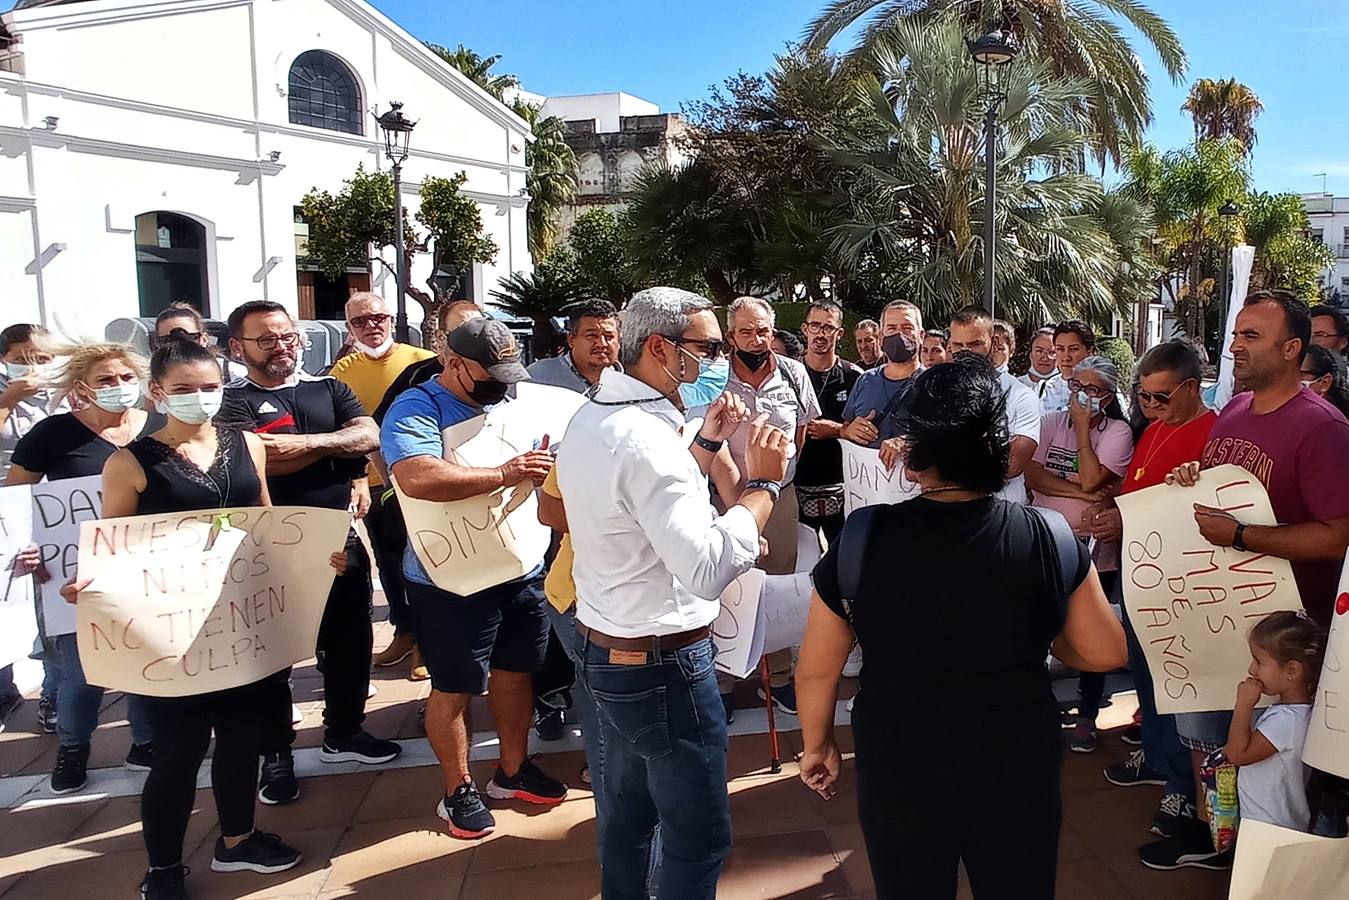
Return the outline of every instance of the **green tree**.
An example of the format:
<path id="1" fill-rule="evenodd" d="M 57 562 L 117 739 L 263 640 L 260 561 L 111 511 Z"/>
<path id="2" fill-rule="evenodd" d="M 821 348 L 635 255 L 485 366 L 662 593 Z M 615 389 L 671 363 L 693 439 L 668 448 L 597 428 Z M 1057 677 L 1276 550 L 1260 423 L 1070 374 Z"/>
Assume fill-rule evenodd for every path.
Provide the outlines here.
<path id="1" fill-rule="evenodd" d="M 561 234 L 561 214 L 574 198 L 576 183 L 576 156 L 565 140 L 565 126 L 557 116 L 541 117 L 539 106 L 518 100 L 511 106 L 531 127 L 533 139 L 525 148 L 526 163 L 528 170 L 526 185 L 530 200 L 528 211 L 528 229 L 530 250 L 536 258 L 541 259 L 553 251 Z"/>
<path id="2" fill-rule="evenodd" d="M 1195 81 L 1181 110 L 1190 114 L 1193 119 L 1196 143 L 1206 140 L 1236 139 L 1249 155 L 1255 144 L 1257 137 L 1254 121 L 1263 111 L 1263 104 L 1250 88 L 1234 79 L 1216 80 L 1204 78 Z"/>
<path id="3" fill-rule="evenodd" d="M 1025 57 L 1046 62 L 1054 79 L 1077 80 L 1082 88 L 1076 96 L 1058 98 L 1064 111 L 1089 116 L 1088 139 L 1098 160 L 1120 162 L 1125 148 L 1139 139 L 1153 117 L 1149 95 L 1149 79 L 1129 38 L 1115 17 L 1121 18 L 1155 51 L 1172 81 L 1179 80 L 1188 65 L 1181 41 L 1166 22 L 1139 0 L 844 0 L 829 0 L 822 12 L 807 28 L 808 47 L 822 47 L 855 25 L 865 21 L 853 57 L 864 57 L 886 42 L 897 24 L 909 23 L 920 28 L 932 27 L 945 18 L 957 21 L 964 37 L 976 37 L 996 27 L 1012 32 L 1020 42 Z M 962 46 L 950 64 L 972 66 Z"/>
<path id="4" fill-rule="evenodd" d="M 568 235 L 568 246 L 574 257 L 578 279 L 588 293 L 606 299 L 619 308 L 644 284 L 635 271 L 627 247 L 631 232 L 631 225 L 625 213 L 616 214 L 607 209 L 598 207 L 587 211 L 577 218 Z"/>
<path id="5" fill-rule="evenodd" d="M 519 83 L 516 75 L 492 73 L 492 69 L 501 59 L 501 55 L 483 56 L 459 43 L 453 50 L 427 41 L 426 46 L 441 59 L 456 69 L 496 99 L 504 101 L 504 95 L 509 89 L 517 87 Z"/>
<path id="6" fill-rule="evenodd" d="M 1307 299 L 1318 297 L 1320 292 L 1319 275 L 1335 261 L 1331 249 L 1310 236 L 1308 218 L 1300 197 L 1293 193 L 1275 194 L 1260 192 L 1249 196 L 1242 207 L 1246 239 L 1256 250 L 1252 279 L 1252 288 L 1282 287 L 1290 289 Z"/>
<path id="7" fill-rule="evenodd" d="M 544 260 L 528 275 L 517 272 L 501 280 L 497 289 L 490 292 L 497 306 L 514 316 L 530 319 L 534 322 L 532 348 L 535 359 L 549 356 L 562 336 L 551 320 L 564 315 L 567 307 L 585 297 L 584 290 L 567 266 L 551 265 L 549 260 Z"/>
<path id="8" fill-rule="evenodd" d="M 879 266 L 894 273 L 901 295 L 920 303 L 930 315 L 940 316 L 981 298 L 984 202 L 982 128 L 985 105 L 979 98 L 977 71 L 961 62 L 965 41 L 957 24 L 947 21 L 925 28 L 912 19 L 894 25 L 887 45 L 876 50 L 876 75 L 868 77 L 867 90 L 881 133 L 839 142 L 838 156 L 858 174 L 843 221 L 829 229 L 836 255 L 854 269 Z M 1124 253 L 1103 222 L 1104 195 L 1099 182 L 1066 166 L 1081 150 L 1089 123 L 1084 110 L 1064 118 L 1065 99 L 1086 90 L 1083 82 L 1057 77 L 1046 63 L 1028 59 L 1011 64 L 1002 83 L 1008 96 L 1000 118 L 1006 139 L 997 156 L 997 315 L 1015 321 L 1053 321 L 1070 315 L 1098 319 L 1123 306 L 1113 291 Z"/>
<path id="9" fill-rule="evenodd" d="M 467 179 L 466 173 L 460 172 L 450 178 L 427 178 L 422 185 L 420 206 L 415 218 L 428 232 L 419 249 L 430 253 L 432 258 L 431 275 L 426 282 L 431 291 L 424 292 L 409 285 L 409 293 L 419 301 L 428 317 L 433 317 L 442 305 L 455 297 L 455 285 L 447 287 L 439 275 L 447 271 L 461 274 L 458 285 L 462 291 L 462 275 L 470 270 L 474 263 L 492 263 L 499 249 L 492 239 L 483 234 L 481 212 L 478 203 L 459 191 Z"/>
<path id="10" fill-rule="evenodd" d="M 302 216 L 309 229 L 304 261 L 315 265 L 330 279 L 340 278 L 347 269 L 354 266 L 370 267 L 373 261 L 370 249 L 394 244 L 394 203 L 392 177 L 386 172 L 368 172 L 359 164 L 352 177 L 344 181 L 342 187 L 336 194 L 314 187 L 302 199 L 300 204 Z"/>

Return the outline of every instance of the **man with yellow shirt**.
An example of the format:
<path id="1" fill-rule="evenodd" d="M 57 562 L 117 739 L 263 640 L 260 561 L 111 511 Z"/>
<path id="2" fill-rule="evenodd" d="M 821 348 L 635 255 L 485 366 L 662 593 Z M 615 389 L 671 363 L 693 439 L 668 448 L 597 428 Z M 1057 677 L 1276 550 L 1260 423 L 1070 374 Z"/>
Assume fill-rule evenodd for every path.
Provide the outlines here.
<path id="1" fill-rule="evenodd" d="M 335 363 L 329 374 L 353 390 L 365 412 L 371 414 L 379 406 L 387 390 L 408 366 L 436 355 L 430 350 L 394 341 L 392 334 L 393 318 L 384 299 L 370 291 L 352 294 L 345 308 L 346 319 L 356 350 Z M 412 655 L 413 679 L 428 677 L 416 654 L 415 628 L 405 593 L 401 565 L 403 551 L 406 545 L 406 533 L 396 501 L 386 488 L 381 466 L 372 463 L 367 469 L 368 479 L 364 492 L 357 488 L 357 517 L 364 516 L 396 635 L 390 646 L 372 660 L 375 666 L 393 666 Z"/>

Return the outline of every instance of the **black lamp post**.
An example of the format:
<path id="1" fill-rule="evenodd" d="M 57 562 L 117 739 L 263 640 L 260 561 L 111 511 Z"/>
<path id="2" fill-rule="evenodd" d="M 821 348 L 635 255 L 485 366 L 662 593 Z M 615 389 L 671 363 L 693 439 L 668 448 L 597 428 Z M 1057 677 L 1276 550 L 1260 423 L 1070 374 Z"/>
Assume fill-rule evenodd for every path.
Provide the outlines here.
<path id="1" fill-rule="evenodd" d="M 996 189 L 995 182 L 995 169 L 997 149 L 997 111 L 1008 95 L 999 86 L 999 69 L 1012 61 L 1018 50 L 1014 36 L 995 29 L 968 44 L 970 55 L 983 69 L 982 97 L 989 104 L 984 118 L 985 172 L 984 273 L 984 303 L 992 315 L 996 315 L 994 282 L 996 229 L 995 216 Z"/>
<path id="2" fill-rule="evenodd" d="M 1220 351 L 1226 344 L 1228 337 L 1226 333 L 1228 313 L 1228 306 L 1230 302 L 1230 289 L 1229 284 L 1231 259 L 1229 246 L 1224 235 L 1223 244 L 1222 275 L 1220 286 L 1221 293 L 1220 302 L 1219 343 Z M 1218 209 L 1218 213 L 1222 218 L 1230 219 L 1239 215 L 1241 210 L 1238 204 L 1229 199 Z"/>
<path id="3" fill-rule="evenodd" d="M 391 102 L 389 111 L 377 117 L 377 122 L 384 136 L 386 156 L 392 165 L 394 198 L 397 297 L 396 308 L 397 312 L 395 336 L 397 341 L 405 343 L 409 340 L 409 330 L 406 307 L 407 274 L 406 270 L 401 197 L 401 168 L 409 153 L 410 137 L 416 123 L 403 115 L 401 102 Z"/>

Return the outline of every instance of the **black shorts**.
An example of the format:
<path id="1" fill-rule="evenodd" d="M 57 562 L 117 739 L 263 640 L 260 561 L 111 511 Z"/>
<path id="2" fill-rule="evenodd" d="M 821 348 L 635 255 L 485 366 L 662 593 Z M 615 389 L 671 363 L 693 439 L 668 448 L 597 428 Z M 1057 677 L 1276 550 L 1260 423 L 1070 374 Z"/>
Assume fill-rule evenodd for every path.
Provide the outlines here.
<path id="1" fill-rule="evenodd" d="M 418 644 L 434 689 L 445 693 L 486 694 L 489 669 L 531 674 L 543 666 L 546 656 L 550 623 L 542 576 L 495 586 L 464 598 L 414 581 L 406 581 L 407 596 L 416 616 Z"/>

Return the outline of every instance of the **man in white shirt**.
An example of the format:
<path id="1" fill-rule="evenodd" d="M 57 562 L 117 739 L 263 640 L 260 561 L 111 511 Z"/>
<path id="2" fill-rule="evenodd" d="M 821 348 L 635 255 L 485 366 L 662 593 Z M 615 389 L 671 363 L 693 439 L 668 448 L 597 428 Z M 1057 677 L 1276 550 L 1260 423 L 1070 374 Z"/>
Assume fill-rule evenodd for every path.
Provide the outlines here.
<path id="1" fill-rule="evenodd" d="M 1040 439 L 1040 404 L 1034 392 L 1008 373 L 1000 373 L 999 378 L 1005 393 L 1010 450 L 1006 484 L 999 497 L 1013 502 L 1026 503 L 1029 497 L 1025 486 L 1024 468 L 1033 455 Z M 971 306 L 958 311 L 951 320 L 949 346 L 952 353 L 967 351 L 991 357 L 993 342 L 993 321 L 988 311 L 979 306 Z"/>
<path id="2" fill-rule="evenodd" d="M 584 392 L 597 382 L 603 371 L 614 366 L 617 360 L 619 337 L 617 311 L 611 303 L 599 299 L 579 302 L 567 308 L 566 335 L 568 351 L 556 357 L 538 360 L 527 368 L 533 382 Z"/>
<path id="3" fill-rule="evenodd" d="M 1020 377 L 1019 381 L 1035 392 L 1041 400 L 1042 408 L 1042 415 L 1056 411 L 1052 406 L 1058 387 L 1055 382 L 1063 379 L 1055 363 L 1054 330 L 1052 327 L 1044 327 L 1037 330 L 1032 338 L 1029 355 L 1030 366 L 1026 374 Z"/>
<path id="4" fill-rule="evenodd" d="M 748 428 L 745 490 L 725 515 L 717 516 L 709 501 L 706 470 L 723 442 L 741 426 L 745 408 L 734 395 L 722 395 L 728 375 L 721 332 L 708 300 L 677 288 L 653 288 L 635 294 L 623 313 L 619 356 L 626 372 L 604 371 L 591 401 L 576 414 L 558 453 L 558 476 L 573 544 L 577 631 L 585 646 L 580 676 L 594 700 L 603 732 L 603 771 L 610 802 L 602 840 L 603 894 L 607 897 L 643 897 L 653 832 L 660 825 L 661 895 L 711 900 L 731 839 L 726 781 L 726 724 L 715 681 L 710 626 L 720 612 L 718 597 L 734 579 L 755 565 L 762 533 L 786 476 L 789 436 L 760 419 Z M 690 451 L 683 408 L 713 399 Z"/>

